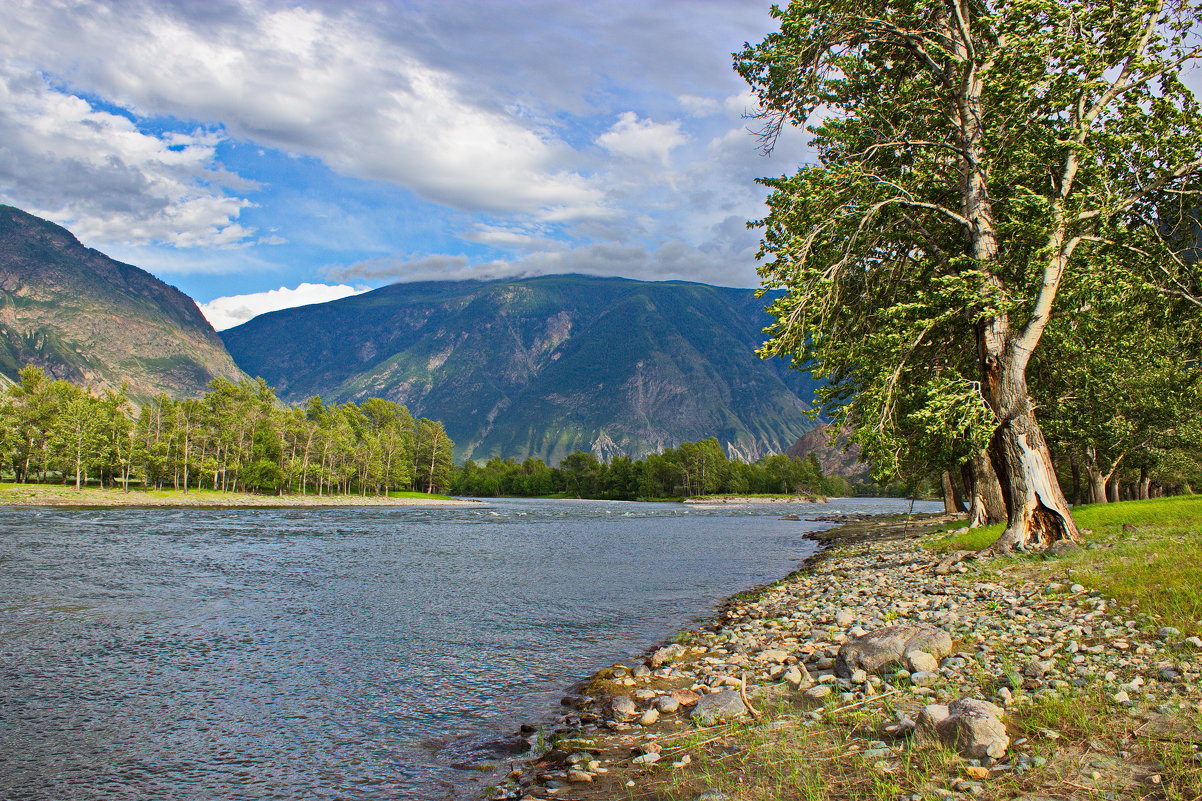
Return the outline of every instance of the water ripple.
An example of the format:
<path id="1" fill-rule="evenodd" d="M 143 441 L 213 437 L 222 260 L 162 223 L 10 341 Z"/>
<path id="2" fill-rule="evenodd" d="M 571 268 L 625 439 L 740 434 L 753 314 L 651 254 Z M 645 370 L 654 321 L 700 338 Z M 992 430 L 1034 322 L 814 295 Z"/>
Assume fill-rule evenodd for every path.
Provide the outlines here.
<path id="1" fill-rule="evenodd" d="M 443 796 L 445 783 L 473 780 L 455 768 L 478 743 L 503 735 L 517 717 L 544 716 L 561 690 L 596 667 L 640 652 L 728 594 L 785 575 L 811 547 L 799 534 L 826 525 L 777 520 L 783 512 L 812 512 L 814 507 L 501 501 L 472 508 L 178 509 L 0 509 L 0 798 L 68 801 L 99 799 L 429 799 Z M 821 512 L 904 510 L 901 503 L 857 500 L 821 507 Z"/>

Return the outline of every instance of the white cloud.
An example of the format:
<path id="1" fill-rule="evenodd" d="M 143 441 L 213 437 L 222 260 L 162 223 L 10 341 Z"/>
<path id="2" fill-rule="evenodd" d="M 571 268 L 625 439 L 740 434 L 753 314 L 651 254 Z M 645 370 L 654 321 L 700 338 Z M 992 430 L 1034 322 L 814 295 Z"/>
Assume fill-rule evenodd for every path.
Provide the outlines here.
<path id="1" fill-rule="evenodd" d="M 333 280 L 352 279 L 399 282 L 477 280 L 571 273 L 605 276 L 622 276 L 647 280 L 689 280 L 731 286 L 745 286 L 751 283 L 753 244 L 733 258 L 726 249 L 703 249 L 674 238 L 651 247 L 640 243 L 605 242 L 529 253 L 518 258 L 472 263 L 463 255 L 433 254 L 422 257 L 401 257 L 368 261 L 330 270 L 328 274 Z"/>
<path id="2" fill-rule="evenodd" d="M 284 227 L 294 253 L 323 252 L 315 261 L 399 252 L 326 270 L 330 282 L 465 277 L 565 270 L 646 278 L 679 277 L 753 284 L 756 236 L 741 221 L 762 215 L 764 191 L 753 178 L 792 170 L 804 149 L 784 140 L 772 162 L 761 159 L 741 113 L 753 103 L 730 65 L 729 52 L 762 35 L 772 24 L 759 0 L 564 3 L 554 0 L 512 4 L 395 0 L 366 4 L 311 0 L 300 6 L 283 0 L 107 0 L 13 0 L 0 6 L 0 52 L 29 79 L 99 99 L 94 114 L 115 106 L 137 117 L 137 126 L 120 116 L 148 151 L 189 152 L 195 157 L 178 179 L 194 193 L 175 201 L 170 214 L 156 212 L 126 231 L 96 230 L 102 240 L 133 238 L 215 246 L 280 241 L 274 233 L 245 231 L 236 220 L 252 188 L 212 161 L 221 137 L 318 159 L 342 174 L 405 186 L 422 198 L 471 215 L 424 209 L 383 231 L 376 215 L 360 214 L 336 192 L 323 195 L 318 184 Z M 32 162 L 22 187 L 56 186 L 61 196 L 96 198 L 97 219 L 121 220 L 140 189 L 104 184 L 86 172 L 72 185 L 72 162 Z M 254 248 L 180 259 L 174 248 L 151 262 L 173 272 L 220 272 L 248 264 Z M 144 133 L 165 116 L 210 126 L 173 150 L 170 137 Z M 507 257 L 414 253 L 430 240 L 441 250 L 450 234 Z M 28 145 L 11 146 L 0 137 L 0 159 L 27 160 Z M 321 203 L 332 213 L 317 219 L 313 209 Z M 255 209 L 255 221 L 269 217 L 271 209 Z"/>
<path id="3" fill-rule="evenodd" d="M 506 249 L 525 251 L 545 250 L 559 250 L 568 247 L 563 241 L 551 238 L 546 230 L 532 227 L 504 226 L 481 223 L 458 235 L 464 240 Z"/>
<path id="4" fill-rule="evenodd" d="M 349 280 L 356 279 L 377 281 L 382 280 L 391 280 L 413 275 L 440 276 L 466 268 L 470 260 L 462 255 L 433 254 L 424 256 L 413 255 L 360 261 L 349 265 L 330 268 L 325 272 L 332 280 Z"/>
<path id="5" fill-rule="evenodd" d="M 722 112 L 722 104 L 713 98 L 688 94 L 678 97 L 680 104 L 690 116 L 703 117 L 714 115 Z"/>
<path id="6" fill-rule="evenodd" d="M 343 284 L 337 285 L 302 283 L 295 288 L 281 287 L 275 290 L 217 298 L 207 303 L 199 304 L 199 308 L 216 330 L 224 330 L 245 322 L 262 313 L 300 306 L 331 301 L 368 291 Z"/>
<path id="7" fill-rule="evenodd" d="M 225 11 L 229 22 L 167 6 L 47 3 L 43 0 L 10 3 L 8 13 L 0 12 L 0 42 L 7 53 L 144 115 L 168 115 L 222 125 L 234 136 L 288 151 L 316 156 L 342 174 L 402 184 L 428 200 L 471 211 L 540 214 L 566 219 L 599 214 L 600 193 L 583 175 L 571 169 L 572 150 L 524 113 L 508 112 L 501 106 L 487 107 L 466 98 L 457 75 L 428 66 L 380 36 L 373 25 L 349 11 L 327 13 L 317 8 L 271 8 L 245 2 Z"/>
<path id="8" fill-rule="evenodd" d="M 668 165 L 670 151 L 687 143 L 690 138 L 681 131 L 679 122 L 659 123 L 646 119 L 640 119 L 635 112 L 627 111 L 620 114 L 613 126 L 598 137 L 597 143 L 608 151 L 634 159 L 659 161 L 664 167 Z"/>
<path id="9" fill-rule="evenodd" d="M 94 108 L 86 100 L 51 87 L 43 77 L 14 68 L 10 62 L 0 62 L 0 197 L 33 213 L 67 225 L 81 240 L 140 244 L 160 241 L 179 247 L 231 247 L 246 243 L 256 232 L 236 222 L 249 200 L 224 194 L 222 186 L 232 184 L 249 189 L 247 181 L 215 167 L 215 150 L 220 138 L 211 132 L 151 134 L 143 133 L 125 116 Z"/>

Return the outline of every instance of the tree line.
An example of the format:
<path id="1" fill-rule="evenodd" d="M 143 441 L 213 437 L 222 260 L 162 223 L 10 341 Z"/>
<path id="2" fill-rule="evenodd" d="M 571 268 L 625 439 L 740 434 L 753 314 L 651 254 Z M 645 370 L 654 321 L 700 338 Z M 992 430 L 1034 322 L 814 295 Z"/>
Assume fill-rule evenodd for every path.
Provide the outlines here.
<path id="1" fill-rule="evenodd" d="M 376 397 L 357 403 L 325 404 L 318 395 L 299 406 L 284 406 L 263 379 L 234 382 L 216 377 L 201 398 L 175 400 L 161 394 L 137 408 L 121 390 L 96 394 L 65 380 L 52 380 L 35 366 L 20 371 L 20 380 L 0 393 L 0 454 L 16 482 L 59 481 L 81 487 L 94 479 L 101 487 L 199 489 L 287 494 L 379 494 L 408 490 L 435 493 L 448 491 L 453 473 L 452 443 L 440 421 L 413 418 L 405 406 Z"/>
<path id="2" fill-rule="evenodd" d="M 787 356 L 825 382 L 818 395 L 821 412 L 860 445 L 878 480 L 940 476 L 950 506 L 966 496 L 974 524 L 1005 520 L 1007 525 L 992 551 L 1045 547 L 1060 539 L 1080 540 L 1068 501 L 1103 501 L 1190 489 L 1200 481 L 1202 353 L 1202 109 L 1180 76 L 1202 56 L 1202 6 L 1195 0 L 1160 0 L 1126 5 L 1094 0 L 1016 2 L 794 0 L 771 10 L 780 28 L 734 56 L 736 69 L 756 95 L 765 151 L 787 127 L 809 130 L 816 160 L 785 176 L 761 181 L 772 190 L 762 227 L 761 274 L 765 290 L 783 290 L 769 308 L 776 319 L 761 353 Z"/>
<path id="3" fill-rule="evenodd" d="M 604 463 L 592 453 L 579 451 L 566 456 L 555 468 L 534 457 L 519 463 L 512 459 L 493 458 L 481 465 L 469 460 L 456 471 L 451 487 L 454 494 L 482 497 L 534 497 L 554 495 L 582 498 L 621 500 L 660 499 L 717 494 L 765 494 L 848 495 L 852 486 L 840 476 L 824 476 L 816 457 L 796 458 L 781 454 L 769 456 L 753 464 L 730 460 L 716 438 L 686 443 L 637 460 L 619 455 Z"/>

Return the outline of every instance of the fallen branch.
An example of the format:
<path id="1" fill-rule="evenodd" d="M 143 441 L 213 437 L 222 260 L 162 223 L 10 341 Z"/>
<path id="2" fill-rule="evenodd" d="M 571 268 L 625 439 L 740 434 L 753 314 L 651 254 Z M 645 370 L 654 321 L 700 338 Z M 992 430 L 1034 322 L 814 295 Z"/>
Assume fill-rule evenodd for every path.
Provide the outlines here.
<path id="1" fill-rule="evenodd" d="M 903 692 L 903 689 L 897 689 L 886 693 L 859 701 L 848 705 L 831 710 L 828 714 L 833 714 L 855 708 L 871 702 Z"/>
<path id="2" fill-rule="evenodd" d="M 762 714 L 753 707 L 746 693 L 746 673 L 741 671 L 739 692 L 742 702 L 754 719 L 759 719 Z"/>

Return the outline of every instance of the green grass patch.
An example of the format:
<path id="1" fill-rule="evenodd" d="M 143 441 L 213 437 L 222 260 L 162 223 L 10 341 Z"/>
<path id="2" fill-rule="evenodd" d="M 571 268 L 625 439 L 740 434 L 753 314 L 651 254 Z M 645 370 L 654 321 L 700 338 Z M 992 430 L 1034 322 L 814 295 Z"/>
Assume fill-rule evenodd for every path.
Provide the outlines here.
<path id="1" fill-rule="evenodd" d="M 807 498 L 821 497 L 821 493 L 729 493 L 720 494 L 689 496 L 693 500 L 713 500 L 717 501 L 741 498 L 774 499 L 779 500 L 803 500 Z"/>
<path id="2" fill-rule="evenodd" d="M 1063 580 L 1067 569 L 1074 581 L 1114 599 L 1124 606 L 1133 606 L 1188 634 L 1200 634 L 1202 617 L 1202 495 L 1080 506 L 1072 511 L 1087 545 L 1082 551 L 1056 560 L 1037 555 L 1022 555 L 983 564 L 985 571 L 1007 570 L 1033 580 Z M 944 532 L 926 544 L 929 549 L 938 553 L 960 550 L 977 550 L 991 544 L 1002 531 L 1000 524 L 955 535 Z"/>
<path id="3" fill-rule="evenodd" d="M 387 497 L 394 498 L 411 498 L 435 500 L 453 500 L 452 496 L 442 494 L 411 491 L 391 491 L 387 493 Z"/>

